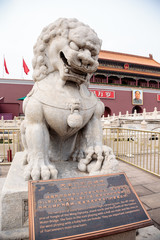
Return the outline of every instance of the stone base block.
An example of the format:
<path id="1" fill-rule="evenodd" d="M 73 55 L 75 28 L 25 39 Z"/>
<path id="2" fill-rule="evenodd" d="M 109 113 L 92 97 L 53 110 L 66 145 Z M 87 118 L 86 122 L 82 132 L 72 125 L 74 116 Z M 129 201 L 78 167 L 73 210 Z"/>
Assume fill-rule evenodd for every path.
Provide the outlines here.
<path id="1" fill-rule="evenodd" d="M 0 239 L 22 239 L 28 238 L 29 234 L 28 227 L 28 182 L 25 182 L 23 176 L 23 169 L 22 161 L 23 153 L 21 152 L 17 152 L 19 153 L 16 153 L 15 157 L 12 163 L 6 179 L 1 192 L 0 207 Z"/>
<path id="2" fill-rule="evenodd" d="M 15 156 L 2 189 L 1 197 L 0 202 L 0 217 L 1 215 L 0 224 L 0 240 L 29 240 L 28 217 L 28 182 L 24 181 L 22 160 L 23 158 L 23 152 L 18 152 Z M 55 164 L 57 169 L 59 173 L 58 177 L 60 178 L 79 177 L 88 175 L 77 170 L 77 162 L 57 162 Z M 96 239 L 99 240 L 124 240 L 128 239 L 131 240 L 135 240 L 136 232 L 135 230 L 131 231 Z"/>

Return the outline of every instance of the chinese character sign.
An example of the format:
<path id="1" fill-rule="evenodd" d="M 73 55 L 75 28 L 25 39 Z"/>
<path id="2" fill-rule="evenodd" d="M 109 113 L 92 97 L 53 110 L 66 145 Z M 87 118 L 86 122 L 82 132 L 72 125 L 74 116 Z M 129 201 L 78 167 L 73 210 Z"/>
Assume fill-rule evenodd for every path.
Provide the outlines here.
<path id="1" fill-rule="evenodd" d="M 111 91 L 107 90 L 108 91 L 98 90 L 89 90 L 92 92 L 99 98 L 104 98 L 115 99 L 115 91 Z"/>
<path id="2" fill-rule="evenodd" d="M 157 94 L 157 101 L 160 101 L 160 94 Z"/>

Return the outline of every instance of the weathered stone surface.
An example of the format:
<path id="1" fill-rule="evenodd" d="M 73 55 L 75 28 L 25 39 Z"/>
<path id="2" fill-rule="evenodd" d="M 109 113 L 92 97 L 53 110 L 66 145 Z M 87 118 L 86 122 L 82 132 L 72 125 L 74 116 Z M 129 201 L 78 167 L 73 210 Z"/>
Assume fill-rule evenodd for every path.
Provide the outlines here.
<path id="1" fill-rule="evenodd" d="M 28 227 L 25 228 L 21 229 L 15 229 L 4 231 L 0 231 L 0 239 L 3 240 L 29 240 L 28 234 L 29 235 L 28 231 Z"/>
<path id="2" fill-rule="evenodd" d="M 25 220 L 25 212 L 23 207 L 24 205 L 24 201 L 28 200 L 28 183 L 24 181 L 22 160 L 23 154 L 22 152 L 18 152 L 20 153 L 16 153 L 16 154 L 9 171 L 6 179 L 3 185 L 1 193 L 0 204 L 0 235 L 0 239 L 7 239 L 5 240 L 14 239 L 23 239 L 28 238 L 29 233 L 27 225 Z"/>
<path id="3" fill-rule="evenodd" d="M 2 189 L 1 196 L 1 229 L 2 231 L 17 228 L 19 228 L 23 227 L 24 222 L 23 221 L 23 210 L 22 205 L 24 200 L 28 199 L 28 186 L 27 182 L 24 181 L 22 167 L 21 158 L 23 154 L 23 153 L 18 152 L 16 155 L 9 171 L 5 182 Z"/>

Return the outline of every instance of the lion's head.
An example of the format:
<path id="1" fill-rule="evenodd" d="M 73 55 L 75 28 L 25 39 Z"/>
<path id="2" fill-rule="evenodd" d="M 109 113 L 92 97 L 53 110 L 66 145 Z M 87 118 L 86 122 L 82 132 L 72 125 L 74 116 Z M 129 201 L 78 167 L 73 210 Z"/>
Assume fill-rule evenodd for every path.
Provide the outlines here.
<path id="1" fill-rule="evenodd" d="M 43 79 L 50 73 L 57 71 L 63 81 L 71 81 L 76 82 L 79 84 L 89 81 L 90 77 L 96 70 L 98 66 L 98 56 L 100 49 L 101 45 L 101 41 L 95 32 L 89 26 L 84 24 L 80 22 L 76 19 L 71 19 L 61 18 L 44 28 L 37 41 L 34 47 L 33 70 L 33 80 L 38 81 Z"/>

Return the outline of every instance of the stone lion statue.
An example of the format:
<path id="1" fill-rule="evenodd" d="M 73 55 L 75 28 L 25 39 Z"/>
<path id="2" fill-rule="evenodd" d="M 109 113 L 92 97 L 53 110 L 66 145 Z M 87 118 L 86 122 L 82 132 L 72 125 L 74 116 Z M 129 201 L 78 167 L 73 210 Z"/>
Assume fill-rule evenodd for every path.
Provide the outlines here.
<path id="1" fill-rule="evenodd" d="M 34 47 L 33 70 L 33 78 L 35 83 L 32 89 L 25 99 L 23 104 L 23 108 L 25 115 L 25 119 L 22 123 L 21 128 L 22 140 L 24 147 L 25 156 L 24 161 L 25 165 L 25 180 L 33 179 L 34 180 L 56 178 L 58 173 L 53 162 L 68 160 L 78 161 L 78 169 L 91 174 L 96 173 L 106 173 L 113 172 L 117 165 L 112 149 L 102 144 L 102 136 L 101 117 L 104 111 L 104 106 L 102 102 L 96 98 L 96 96 L 88 90 L 89 80 L 98 67 L 98 56 L 101 45 L 101 41 L 93 30 L 89 26 L 82 23 L 75 19 L 69 19 L 61 18 L 44 28 L 39 37 Z"/>

